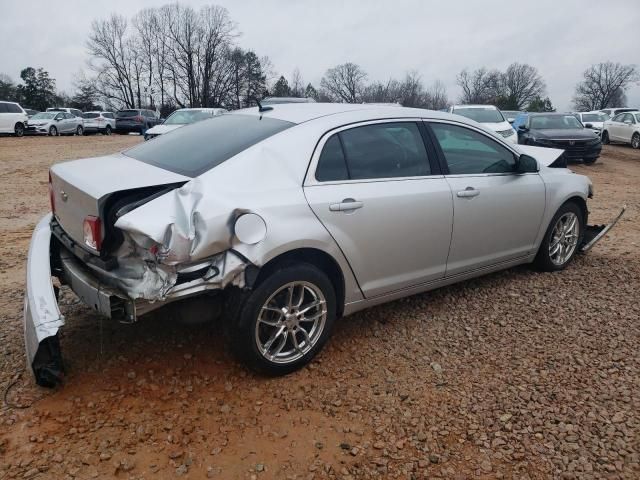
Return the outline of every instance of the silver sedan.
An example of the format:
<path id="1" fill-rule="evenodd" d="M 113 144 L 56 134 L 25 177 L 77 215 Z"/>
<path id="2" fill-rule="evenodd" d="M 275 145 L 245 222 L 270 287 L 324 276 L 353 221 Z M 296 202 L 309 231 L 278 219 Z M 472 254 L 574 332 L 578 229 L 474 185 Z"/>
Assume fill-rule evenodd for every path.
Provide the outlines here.
<path id="1" fill-rule="evenodd" d="M 563 270 L 578 251 L 590 248 L 612 226 L 587 226 L 587 200 L 593 195 L 590 179 L 567 170 L 560 150 L 513 145 L 474 121 L 446 113 L 396 107 L 334 104 L 289 104 L 241 110 L 187 126 L 118 154 L 57 164 L 50 169 L 51 212 L 36 227 L 29 252 L 24 320 L 27 354 L 38 384 L 55 385 L 64 371 L 57 333 L 65 321 L 58 308 L 52 275 L 100 315 L 132 323 L 149 311 L 180 301 L 190 315 L 205 318 L 222 310 L 234 350 L 251 367 L 270 374 L 286 374 L 308 363 L 328 339 L 336 319 L 374 305 L 528 262 L 545 271 Z"/>

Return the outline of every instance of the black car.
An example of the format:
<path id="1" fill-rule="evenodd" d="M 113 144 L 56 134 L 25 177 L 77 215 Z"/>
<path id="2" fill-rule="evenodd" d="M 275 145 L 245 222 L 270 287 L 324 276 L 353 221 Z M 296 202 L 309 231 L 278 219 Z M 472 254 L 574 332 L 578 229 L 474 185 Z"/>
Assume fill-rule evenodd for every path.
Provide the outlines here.
<path id="1" fill-rule="evenodd" d="M 134 132 L 144 135 L 147 129 L 151 128 L 161 122 L 159 117 L 154 111 L 146 109 L 127 109 L 125 110 L 121 110 L 116 113 L 116 118 L 115 129 L 116 133 L 123 134 Z"/>
<path id="2" fill-rule="evenodd" d="M 602 148 L 601 138 L 589 128 L 585 128 L 579 120 L 572 114 L 552 113 L 526 113 L 518 115 L 513 125 L 518 134 L 518 143 L 528 145 L 556 148 L 565 150 L 564 156 L 566 160 L 583 160 L 585 164 L 593 164 L 599 156 Z"/>

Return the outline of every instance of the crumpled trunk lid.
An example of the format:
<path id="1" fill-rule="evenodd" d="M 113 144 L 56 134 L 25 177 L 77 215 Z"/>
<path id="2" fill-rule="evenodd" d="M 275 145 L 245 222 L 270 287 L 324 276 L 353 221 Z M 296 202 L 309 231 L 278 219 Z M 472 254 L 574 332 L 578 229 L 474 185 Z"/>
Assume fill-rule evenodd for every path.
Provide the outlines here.
<path id="1" fill-rule="evenodd" d="M 191 178 L 141 162 L 119 153 L 114 155 L 71 161 L 58 164 L 51 167 L 51 195 L 54 203 L 55 217 L 62 228 L 68 236 L 84 248 L 83 222 L 87 216 L 104 217 L 104 208 L 107 200 L 112 194 L 141 188 L 188 182 Z M 103 228 L 101 233 L 103 240 L 107 229 Z"/>

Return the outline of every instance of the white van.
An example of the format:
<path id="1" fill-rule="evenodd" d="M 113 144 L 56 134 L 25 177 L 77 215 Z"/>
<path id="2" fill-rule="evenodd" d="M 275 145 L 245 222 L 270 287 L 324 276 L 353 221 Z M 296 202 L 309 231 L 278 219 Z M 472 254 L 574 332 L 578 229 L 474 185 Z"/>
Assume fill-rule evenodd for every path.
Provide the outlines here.
<path id="1" fill-rule="evenodd" d="M 501 135 L 506 141 L 517 144 L 518 140 L 517 133 L 508 121 L 504 117 L 498 108 L 492 105 L 455 105 L 449 108 L 449 112 L 464 116 L 484 125 L 488 128 Z"/>
<path id="2" fill-rule="evenodd" d="M 28 118 L 27 114 L 18 103 L 12 102 L 0 101 L 0 133 L 9 133 L 19 137 L 23 136 Z"/>

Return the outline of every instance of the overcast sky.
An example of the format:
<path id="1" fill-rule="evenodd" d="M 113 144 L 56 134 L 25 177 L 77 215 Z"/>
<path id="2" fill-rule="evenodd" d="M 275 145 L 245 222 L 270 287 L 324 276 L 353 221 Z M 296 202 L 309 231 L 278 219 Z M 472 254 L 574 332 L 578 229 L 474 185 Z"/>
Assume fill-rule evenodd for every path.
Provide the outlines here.
<path id="1" fill-rule="evenodd" d="M 524 2 L 513 0 L 349 0 L 189 0 L 182 2 L 197 7 L 206 4 L 218 4 L 226 7 L 241 33 L 237 43 L 271 58 L 275 72 L 289 78 L 295 67 L 299 68 L 305 81 L 317 86 L 326 68 L 348 61 L 356 62 L 369 74 L 369 80 L 385 80 L 391 77 L 402 77 L 407 70 L 418 70 L 426 85 L 438 79 L 445 83 L 451 100 L 456 100 L 461 92 L 455 83 L 456 74 L 466 67 L 472 69 L 482 66 L 501 69 L 515 61 L 536 66 L 546 82 L 549 96 L 559 110 L 569 109 L 574 88 L 582 73 L 590 64 L 608 60 L 624 63 L 640 63 L 638 44 L 640 20 L 640 0 L 539 0 Z M 168 1 L 138 0 L 111 0 L 100 2 L 81 0 L 12 2 L 0 0 L 2 17 L 0 32 L 0 71 L 19 81 L 19 71 L 26 66 L 43 67 L 57 82 L 58 88 L 71 93 L 73 80 L 79 71 L 86 68 L 87 53 L 84 45 L 93 19 L 107 16 L 114 11 L 129 17 L 145 6 L 160 6 Z M 629 106 L 640 106 L 640 85 L 634 85 L 627 92 Z"/>

